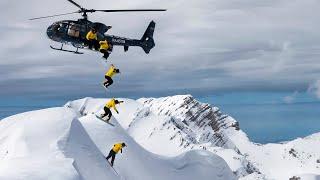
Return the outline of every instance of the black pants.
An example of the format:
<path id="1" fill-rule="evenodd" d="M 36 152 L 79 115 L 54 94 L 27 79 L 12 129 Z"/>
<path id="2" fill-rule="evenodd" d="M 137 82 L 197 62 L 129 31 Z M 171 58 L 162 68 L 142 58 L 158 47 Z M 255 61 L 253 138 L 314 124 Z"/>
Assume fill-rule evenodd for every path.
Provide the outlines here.
<path id="1" fill-rule="evenodd" d="M 107 87 L 111 85 L 112 83 L 113 85 L 113 81 L 111 77 L 107 76 L 105 76 L 106 81 L 103 83 L 105 87 Z"/>
<path id="2" fill-rule="evenodd" d="M 93 39 L 94 40 L 87 40 L 87 45 L 88 43 L 89 49 L 95 48 L 93 49 L 97 50 L 99 49 L 99 42 L 97 40 Z"/>
<path id="3" fill-rule="evenodd" d="M 109 154 L 106 158 L 107 162 L 110 158 L 112 158 L 111 161 L 111 166 L 113 166 L 116 154 L 113 150 L 110 150 Z"/>
<path id="4" fill-rule="evenodd" d="M 112 115 L 112 112 L 111 111 L 108 107 L 104 107 L 104 113 L 101 118 L 103 118 L 108 115 L 108 119 L 109 121 Z"/>
<path id="5" fill-rule="evenodd" d="M 104 54 L 103 58 L 104 57 L 106 59 L 108 59 L 110 53 L 108 51 L 104 49 L 100 49 L 100 52 Z"/>

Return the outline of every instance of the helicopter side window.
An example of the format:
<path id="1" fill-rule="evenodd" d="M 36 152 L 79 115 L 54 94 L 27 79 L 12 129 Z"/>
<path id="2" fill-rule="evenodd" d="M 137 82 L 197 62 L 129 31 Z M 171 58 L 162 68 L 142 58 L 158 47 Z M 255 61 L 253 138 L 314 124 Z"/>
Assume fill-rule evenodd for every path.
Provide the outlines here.
<path id="1" fill-rule="evenodd" d="M 85 25 L 81 25 L 80 27 L 80 31 L 83 33 L 86 33 L 87 31 L 87 27 Z"/>
<path id="2" fill-rule="evenodd" d="M 68 34 L 69 36 L 78 38 L 80 35 L 80 29 L 78 25 L 73 23 L 71 25 L 70 23 L 68 30 Z"/>
<path id="3" fill-rule="evenodd" d="M 85 37 L 88 31 L 87 30 L 86 25 L 79 25 L 78 23 L 79 34 L 79 38 L 84 39 L 85 39 Z"/>

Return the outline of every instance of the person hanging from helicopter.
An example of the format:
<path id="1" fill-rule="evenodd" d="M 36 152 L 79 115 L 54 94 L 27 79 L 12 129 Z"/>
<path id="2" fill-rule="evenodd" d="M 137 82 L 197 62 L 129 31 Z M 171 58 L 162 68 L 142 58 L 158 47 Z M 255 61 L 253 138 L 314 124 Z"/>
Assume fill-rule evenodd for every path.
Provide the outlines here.
<path id="1" fill-rule="evenodd" d="M 108 161 L 111 157 L 112 158 L 111 161 L 111 166 L 113 166 L 116 154 L 120 151 L 122 154 L 122 148 L 126 147 L 126 145 L 123 141 L 122 143 L 118 143 L 114 144 L 112 149 L 110 151 L 107 157 L 106 158 L 107 161 L 110 162 Z"/>
<path id="2" fill-rule="evenodd" d="M 112 47 L 111 43 L 110 43 L 106 40 L 101 41 L 99 42 L 100 46 L 100 47 L 99 51 L 104 54 L 103 57 L 104 58 L 107 60 L 109 56 L 112 51 Z"/>
<path id="3" fill-rule="evenodd" d="M 88 43 L 89 49 L 95 48 L 93 49 L 98 50 L 98 42 L 97 33 L 96 29 L 92 28 L 91 29 L 86 35 L 87 45 Z"/>
<path id="4" fill-rule="evenodd" d="M 113 98 L 107 102 L 104 107 L 104 114 L 101 114 L 100 118 L 102 119 L 106 116 L 109 116 L 107 117 L 109 118 L 104 121 L 109 122 L 112 116 L 112 112 L 111 112 L 110 108 L 112 108 L 117 112 L 115 113 L 119 114 L 118 109 L 117 111 L 116 105 L 124 102 L 125 101 L 120 101 Z"/>
<path id="5" fill-rule="evenodd" d="M 111 66 L 107 72 L 105 73 L 105 77 L 106 81 L 103 82 L 103 86 L 106 88 L 112 84 L 113 84 L 113 80 L 112 77 L 116 74 L 120 73 L 120 70 L 116 68 L 112 63 Z"/>
<path id="6" fill-rule="evenodd" d="M 78 51 L 79 47 L 81 49 L 86 48 L 90 45 L 91 49 L 95 43 L 97 45 L 95 50 L 99 52 L 99 44 L 98 40 L 107 39 L 111 42 L 113 46 L 120 46 L 124 47 L 124 51 L 127 51 L 130 46 L 137 46 L 141 47 L 146 54 L 150 53 L 150 50 L 155 47 L 155 44 L 153 36 L 155 29 L 155 22 L 153 21 L 150 22 L 142 37 L 137 39 L 133 39 L 129 38 L 110 35 L 105 33 L 112 27 L 100 22 L 92 22 L 88 20 L 88 14 L 96 12 L 149 12 L 162 11 L 166 11 L 166 9 L 110 9 L 104 10 L 88 9 L 75 2 L 77 0 L 67 0 L 71 3 L 78 8 L 78 11 L 55 15 L 38 17 L 31 18 L 28 20 L 34 20 L 48 18 L 65 15 L 77 13 L 81 14 L 82 18 L 75 20 L 60 20 L 51 25 L 47 27 L 47 34 L 48 38 L 52 40 L 57 42 L 62 43 L 61 48 L 58 48 L 51 46 L 50 47 L 55 50 L 69 52 L 77 54 L 84 54 Z M 69 44 L 77 48 L 75 51 L 71 50 L 63 49 L 63 44 Z M 98 38 L 95 31 L 89 31 L 88 27 L 93 28 L 98 32 Z M 55 23 L 59 23 L 61 26 L 61 28 L 57 29 Z M 75 29 L 69 28 L 73 23 L 76 27 Z"/>

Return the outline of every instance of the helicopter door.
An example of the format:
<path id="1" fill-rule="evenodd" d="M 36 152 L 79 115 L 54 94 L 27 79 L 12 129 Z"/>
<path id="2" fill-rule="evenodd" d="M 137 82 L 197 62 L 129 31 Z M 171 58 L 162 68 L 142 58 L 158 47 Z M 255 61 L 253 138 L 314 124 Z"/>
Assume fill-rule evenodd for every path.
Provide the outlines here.
<path id="1" fill-rule="evenodd" d="M 80 30 L 79 25 L 75 24 L 76 23 L 71 23 L 69 26 L 68 30 L 68 34 L 69 36 L 79 38 L 80 34 Z"/>

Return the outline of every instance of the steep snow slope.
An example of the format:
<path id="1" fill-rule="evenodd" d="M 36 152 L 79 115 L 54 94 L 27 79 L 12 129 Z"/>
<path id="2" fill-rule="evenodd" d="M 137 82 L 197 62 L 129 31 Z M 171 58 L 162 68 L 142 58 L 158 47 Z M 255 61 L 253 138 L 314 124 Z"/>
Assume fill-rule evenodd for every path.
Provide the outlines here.
<path id="1" fill-rule="evenodd" d="M 163 144 L 169 144 L 173 146 L 170 151 L 175 150 L 183 152 L 187 149 L 199 148 L 199 145 L 208 150 L 214 152 L 224 158 L 232 169 L 238 174 L 239 178 L 247 175 L 243 170 L 245 169 L 248 174 L 256 173 L 255 178 L 284 179 L 288 179 L 294 175 L 306 173 L 316 174 L 320 174 L 319 163 L 316 162 L 320 157 L 320 151 L 316 148 L 309 148 L 318 146 L 320 142 L 320 135 L 316 134 L 306 138 L 297 140 L 284 144 L 275 144 L 259 145 L 251 142 L 244 133 L 239 129 L 239 125 L 234 119 L 229 116 L 222 114 L 217 107 L 211 107 L 207 104 L 201 103 L 197 101 L 189 95 L 184 96 L 177 96 L 161 98 L 139 99 L 138 101 L 142 103 L 144 108 L 138 112 L 136 117 L 133 121 L 133 126 L 129 128 L 130 134 L 142 144 L 157 153 L 162 154 L 168 153 L 164 148 L 160 151 L 161 147 L 151 143 L 157 139 L 161 140 Z M 233 151 L 227 155 L 225 150 L 211 148 L 214 146 L 220 146 L 226 148 L 230 148 L 237 152 L 238 158 Z M 157 123 L 152 124 L 149 120 L 156 119 L 150 116 L 158 116 Z M 145 124 L 148 131 L 141 131 Z M 266 177 L 256 174 L 261 173 Z M 178 149 L 173 147 L 178 145 Z M 165 115 L 166 119 L 161 118 Z"/>
<path id="2" fill-rule="evenodd" d="M 246 135 L 241 131 L 236 130 L 236 121 L 228 117 L 221 114 L 218 108 L 212 108 L 205 104 L 201 104 L 189 96 L 177 96 L 165 98 L 159 98 L 169 105 L 157 102 L 152 107 L 161 106 L 167 108 L 164 114 L 157 114 L 152 111 L 142 103 L 142 99 L 136 101 L 128 99 L 121 99 L 126 102 L 118 106 L 120 114 L 114 114 L 115 118 L 132 137 L 143 146 L 150 151 L 165 156 L 176 156 L 182 153 L 195 149 L 203 149 L 215 153 L 224 159 L 239 178 L 252 173 L 258 173 L 258 171 L 247 161 L 243 155 L 239 154 L 238 150 L 224 133 L 229 127 L 236 133 L 240 134 L 239 138 L 247 139 Z M 100 114 L 103 106 L 107 99 L 100 99 L 87 98 L 70 102 L 65 105 L 76 110 L 82 109 L 84 114 L 89 114 L 93 112 Z M 216 133 L 206 121 L 210 121 L 210 124 L 215 124 L 218 133 Z M 198 127 L 196 121 L 201 121 L 204 126 Z M 216 146 L 218 144 L 225 147 L 230 146 L 231 150 Z M 188 125 L 184 123 L 188 120 L 184 117 L 189 117 L 190 124 Z M 185 102 L 189 102 L 186 107 Z M 173 116 L 174 112 L 178 116 Z M 224 122 L 228 120 L 228 123 Z M 189 125 L 193 124 L 194 126 Z"/>
<path id="3" fill-rule="evenodd" d="M 54 108 L 25 113 L 13 116 L 0 121 L 0 180 L 36 179 L 48 179 L 53 180 L 68 179 L 77 180 L 120 179 L 135 180 L 164 179 L 168 180 L 179 179 L 187 180 L 202 179 L 235 179 L 233 173 L 242 180 L 273 179 L 279 180 L 288 179 L 294 176 L 299 177 L 303 180 L 319 179 L 320 173 L 320 152 L 318 147 L 320 142 L 320 133 L 303 138 L 281 144 L 271 144 L 261 145 L 250 142 L 245 133 L 240 130 L 239 125 L 234 119 L 221 113 L 218 108 L 198 102 L 189 95 L 160 98 L 141 99 L 137 100 L 122 99 L 126 102 L 118 107 L 120 114 L 115 114 L 112 120 L 114 127 L 99 120 L 92 113 L 100 114 L 107 99 L 99 99 L 87 98 L 69 102 L 62 108 Z M 119 175 L 108 165 L 103 156 L 107 154 L 114 143 L 125 141 L 129 146 L 124 149 L 124 153 L 116 156 L 115 167 Z"/>
<path id="4" fill-rule="evenodd" d="M 115 114 L 116 119 L 137 142 L 148 150 L 157 154 L 168 156 L 175 156 L 188 151 L 196 149 L 205 149 L 218 155 L 224 159 L 239 178 L 244 179 L 286 179 L 303 174 L 310 174 L 319 175 L 320 155 L 320 151 L 316 148 L 309 147 L 317 147 L 320 142 L 319 135 L 315 135 L 283 144 L 273 144 L 261 145 L 250 142 L 245 133 L 241 131 L 238 124 L 232 117 L 222 114 L 219 109 L 197 101 L 190 95 L 179 96 L 159 98 L 143 98 L 136 101 L 125 99 L 125 103 L 119 106 L 120 115 Z M 98 109 L 89 107 L 96 107 L 98 103 L 101 108 L 106 100 L 100 100 L 90 99 L 90 105 L 87 106 L 87 112 L 94 112 Z M 80 100 L 72 102 L 77 110 L 81 105 L 83 100 Z"/>
<path id="5" fill-rule="evenodd" d="M 20 180 L 24 179 L 37 180 L 42 180 L 46 179 L 53 180 L 81 180 L 90 179 L 94 180 L 103 179 L 120 179 L 117 176 L 106 163 L 101 153 L 97 148 L 88 135 L 81 124 L 77 119 L 74 111 L 68 108 L 53 108 L 25 113 L 9 117 L 0 121 L 0 180 Z"/>
<path id="6" fill-rule="evenodd" d="M 218 107 L 212 107 L 208 104 L 198 102 L 191 95 L 179 95 L 177 96 L 158 98 L 142 98 L 137 101 L 144 105 L 137 111 L 136 116 L 132 121 L 129 132 L 134 138 L 148 149 L 156 153 L 166 155 L 175 155 L 193 149 L 206 149 L 219 155 L 225 159 L 233 171 L 240 177 L 253 173 L 260 173 L 241 153 L 238 148 L 230 137 L 233 136 L 236 142 L 238 138 L 248 143 L 251 143 L 244 132 L 239 129 L 239 123 L 229 116 L 222 114 Z M 143 127 L 147 130 L 140 131 Z M 165 143 L 167 146 L 160 146 Z M 162 143 L 154 143 L 159 141 Z M 165 148 L 168 146 L 172 148 Z"/>
<path id="7" fill-rule="evenodd" d="M 216 155 L 210 152 L 201 150 L 190 151 L 175 157 L 165 157 L 153 154 L 147 151 L 134 141 L 118 123 L 115 119 L 111 119 L 116 126 L 111 126 L 97 119 L 95 115 L 88 113 L 90 109 L 99 111 L 103 105 L 104 101 L 103 99 L 92 102 L 88 99 L 83 99 L 78 105 L 73 106 L 78 103 L 68 103 L 64 108 L 54 108 L 25 113 L 10 117 L 0 121 L 0 180 L 22 180 L 26 179 L 35 180 L 39 179 L 60 180 L 97 180 L 106 179 L 115 180 L 119 179 L 134 180 L 148 180 L 152 179 L 157 180 L 173 180 L 177 179 L 192 180 L 199 178 L 206 180 L 213 179 L 236 179 L 233 173 L 223 159 Z M 124 141 L 129 146 L 124 149 L 124 153 L 117 155 L 114 168 L 119 172 L 117 173 L 111 168 L 104 158 L 104 154 L 108 153 L 114 143 Z M 126 118 L 134 115 L 129 112 L 127 115 L 118 116 L 118 118 Z"/>
<path id="8" fill-rule="evenodd" d="M 230 132 L 237 137 L 249 142 L 249 140 L 246 135 L 239 128 L 239 123 L 229 116 L 222 114 L 218 107 L 211 107 L 209 104 L 197 102 L 191 95 L 178 95 L 178 96 L 159 98 L 149 98 L 151 99 L 142 98 L 137 101 L 144 105 L 141 111 L 144 115 L 137 114 L 142 117 L 145 116 L 146 118 L 149 114 L 153 114 L 157 116 L 165 116 L 171 118 L 163 125 L 171 124 L 178 129 L 176 136 L 181 139 L 181 146 L 188 146 L 188 142 L 197 143 L 209 143 L 213 145 L 230 149 L 238 150 L 233 141 L 229 140 Z M 185 134 L 185 138 L 180 138 L 183 134 Z"/>
<path id="9" fill-rule="evenodd" d="M 81 118 L 79 118 L 87 131 L 99 148 L 99 149 L 107 154 L 112 147 L 113 142 L 125 142 L 127 145 L 122 154 L 117 155 L 115 162 L 115 168 L 124 179 L 131 180 L 147 180 L 151 179 L 156 180 L 164 180 L 162 179 L 171 180 L 179 179 L 188 180 L 193 180 L 198 178 L 203 179 L 235 179 L 234 175 L 225 162 L 219 157 L 207 151 L 191 151 L 174 158 L 165 158 L 151 153 L 145 150 L 139 145 L 127 134 L 125 130 L 121 128 L 115 119 L 111 120 L 115 127 L 109 125 L 97 119 L 94 115 L 90 114 Z"/>
<path id="10" fill-rule="evenodd" d="M 253 162 L 256 167 L 260 169 L 261 172 L 271 179 L 288 179 L 294 176 L 301 177 L 305 177 L 302 179 L 306 179 L 311 176 L 300 175 L 303 174 L 309 174 L 320 175 L 320 152 L 319 148 L 320 138 L 320 133 L 315 134 L 304 138 L 300 138 L 293 141 L 282 144 L 276 144 L 256 145 L 240 143 L 238 146 L 251 162 Z"/>
<path id="11" fill-rule="evenodd" d="M 108 99 L 99 99 L 85 98 L 85 99 L 69 102 L 65 106 L 82 112 L 78 114 L 81 116 L 80 121 L 101 151 L 103 151 L 107 154 L 112 146 L 113 143 L 125 141 L 128 147 L 124 149 L 124 153 L 117 156 L 115 163 L 115 167 L 124 179 L 138 179 L 136 180 L 149 179 L 160 180 L 165 179 L 178 179 L 191 180 L 200 178 L 203 179 L 235 179 L 234 175 L 224 160 L 208 151 L 199 150 L 187 152 L 176 157 L 164 157 L 150 153 L 144 149 L 139 145 L 128 135 L 126 130 L 135 116 L 136 111 L 143 106 L 139 102 L 128 99 L 120 99 L 126 102 L 118 107 L 120 114 L 114 114 L 115 118 L 110 121 L 115 124 L 115 128 L 97 119 L 92 113 L 98 114 L 102 114 L 102 109 L 107 100 Z M 122 119 L 118 122 L 123 126 L 122 127 L 117 123 L 119 119 Z"/>

